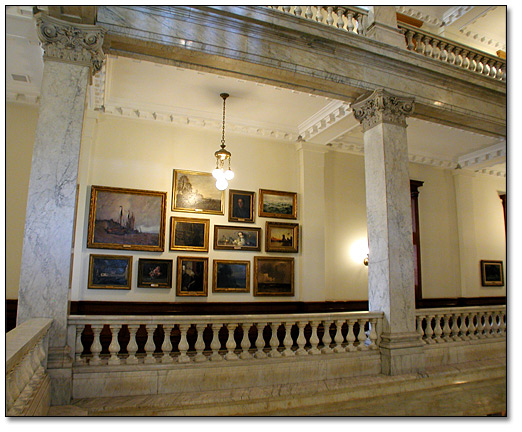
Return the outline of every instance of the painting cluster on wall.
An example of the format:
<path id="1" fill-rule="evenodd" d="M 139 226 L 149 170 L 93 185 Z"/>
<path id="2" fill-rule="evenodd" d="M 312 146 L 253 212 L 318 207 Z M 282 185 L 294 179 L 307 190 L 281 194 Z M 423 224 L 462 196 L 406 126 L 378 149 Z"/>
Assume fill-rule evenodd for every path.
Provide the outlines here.
<path id="1" fill-rule="evenodd" d="M 163 252 L 165 248 L 165 236 L 167 197 L 166 192 L 99 186 L 92 186 L 91 191 L 87 241 L 87 248 L 156 252 Z M 249 293 L 252 275 L 254 296 L 294 296 L 294 258 L 282 256 L 254 256 L 252 273 L 250 261 L 229 259 L 213 259 L 211 287 L 214 293 Z M 174 269 L 174 260 L 138 257 L 137 288 L 172 288 L 175 283 L 177 296 L 208 296 L 209 257 L 189 256 L 177 256 Z M 263 243 L 263 229 L 258 226 L 238 225 L 234 223 L 254 224 L 256 220 L 256 191 L 228 190 L 228 221 L 234 224 L 213 226 L 213 249 L 221 251 L 250 251 L 261 252 Z M 225 215 L 225 191 L 216 190 L 215 181 L 210 173 L 174 169 L 171 211 L 221 215 Z M 89 258 L 88 289 L 131 289 L 133 256 L 91 254 Z M 170 216 L 170 226 L 169 251 L 184 252 L 209 252 L 210 244 L 211 220 L 207 218 Z M 257 213 L 259 217 L 283 219 L 297 219 L 297 193 L 260 189 Z M 299 253 L 299 223 L 266 221 L 264 233 L 264 252 Z"/>

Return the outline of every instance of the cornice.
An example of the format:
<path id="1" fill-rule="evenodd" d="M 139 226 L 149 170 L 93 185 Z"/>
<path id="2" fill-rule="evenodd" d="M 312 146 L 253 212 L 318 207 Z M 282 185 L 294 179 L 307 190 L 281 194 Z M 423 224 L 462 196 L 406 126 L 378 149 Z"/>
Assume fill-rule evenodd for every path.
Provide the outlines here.
<path id="1" fill-rule="evenodd" d="M 352 112 L 348 104 L 341 101 L 333 101 L 308 119 L 301 123 L 298 127 L 299 134 L 306 140 L 309 140 L 321 132 L 327 129 L 339 121 L 347 116 Z"/>

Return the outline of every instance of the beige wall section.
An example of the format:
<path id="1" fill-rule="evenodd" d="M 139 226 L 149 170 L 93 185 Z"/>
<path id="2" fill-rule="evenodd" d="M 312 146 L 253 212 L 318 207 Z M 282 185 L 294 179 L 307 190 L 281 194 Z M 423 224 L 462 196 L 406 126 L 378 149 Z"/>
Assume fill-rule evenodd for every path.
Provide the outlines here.
<path id="1" fill-rule="evenodd" d="M 8 251 L 5 258 L 6 272 L 6 290 L 5 295 L 6 299 L 16 299 L 18 295 L 24 229 L 28 189 L 35 133 L 38 116 L 38 106 L 12 103 L 6 103 L 5 120 L 6 129 L 5 133 L 6 143 L 5 153 L 6 159 L 6 198 L 6 225 L 5 238 Z"/>

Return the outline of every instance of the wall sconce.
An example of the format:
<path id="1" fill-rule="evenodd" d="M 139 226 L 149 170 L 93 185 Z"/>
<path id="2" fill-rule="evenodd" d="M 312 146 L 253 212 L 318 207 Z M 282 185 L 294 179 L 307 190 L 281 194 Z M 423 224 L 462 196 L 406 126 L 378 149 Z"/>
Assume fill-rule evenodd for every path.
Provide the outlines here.
<path id="1" fill-rule="evenodd" d="M 366 254 L 368 255 L 364 258 L 363 263 L 366 266 L 368 266 L 369 262 L 369 254 Z"/>
<path id="2" fill-rule="evenodd" d="M 216 162 L 216 168 L 212 172 L 213 177 L 216 179 L 216 188 L 219 190 L 225 190 L 228 186 L 228 182 L 234 178 L 234 172 L 230 169 L 231 153 L 225 149 L 225 101 L 230 95 L 226 93 L 219 94 L 223 99 L 223 120 L 222 131 L 221 148 L 215 152 Z M 228 161 L 228 166 L 225 172 L 225 162 Z"/>
<path id="3" fill-rule="evenodd" d="M 362 263 L 366 266 L 368 266 L 369 258 L 369 253 L 368 242 L 367 238 L 361 238 L 350 244 L 349 250 L 349 254 L 352 261 L 358 265 Z"/>

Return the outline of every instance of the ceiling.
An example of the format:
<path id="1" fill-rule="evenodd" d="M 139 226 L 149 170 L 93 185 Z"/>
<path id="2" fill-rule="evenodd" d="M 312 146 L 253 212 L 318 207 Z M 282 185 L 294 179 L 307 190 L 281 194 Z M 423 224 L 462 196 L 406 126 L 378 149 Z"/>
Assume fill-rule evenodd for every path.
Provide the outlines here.
<path id="1" fill-rule="evenodd" d="M 231 94 L 227 101 L 227 132 L 240 133 L 294 142 L 300 136 L 309 142 L 328 146 L 335 150 L 363 154 L 363 137 L 361 127 L 352 114 L 348 104 L 337 100 L 248 81 L 122 57 L 108 56 L 105 67 L 94 79 L 89 94 L 89 108 L 120 116 L 180 124 L 188 126 L 214 128 L 220 130 L 222 118 L 222 100 L 219 95 L 223 92 Z M 498 139 L 417 119 L 409 118 L 407 128 L 410 161 L 446 168 L 460 167 L 493 175 L 506 176 L 506 143 Z M 42 52 L 36 34 L 31 7 L 7 6 L 6 11 L 6 100 L 24 103 L 37 103 L 43 70 Z M 424 21 L 431 32 L 444 27 L 446 38 L 448 32 L 457 32 L 460 38 L 470 38 L 484 50 L 505 49 L 505 7 L 453 7 L 419 6 L 414 10 L 409 7 L 397 7 L 398 11 Z M 498 26 L 483 25 L 487 15 L 503 22 L 503 38 Z M 450 23 L 447 27 L 439 25 L 446 19 Z M 479 29 L 484 36 L 473 38 Z"/>

